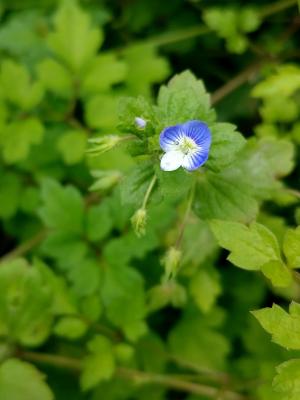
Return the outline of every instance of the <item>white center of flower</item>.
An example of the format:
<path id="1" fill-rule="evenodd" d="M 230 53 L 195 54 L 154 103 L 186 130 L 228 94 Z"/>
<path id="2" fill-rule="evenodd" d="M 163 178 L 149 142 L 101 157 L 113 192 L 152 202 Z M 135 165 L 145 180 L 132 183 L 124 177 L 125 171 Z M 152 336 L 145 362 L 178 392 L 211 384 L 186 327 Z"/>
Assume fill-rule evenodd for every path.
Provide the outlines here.
<path id="1" fill-rule="evenodd" d="M 181 152 L 185 154 L 186 155 L 193 153 L 198 147 L 194 140 L 186 136 L 183 136 L 178 142 L 178 146 Z"/>

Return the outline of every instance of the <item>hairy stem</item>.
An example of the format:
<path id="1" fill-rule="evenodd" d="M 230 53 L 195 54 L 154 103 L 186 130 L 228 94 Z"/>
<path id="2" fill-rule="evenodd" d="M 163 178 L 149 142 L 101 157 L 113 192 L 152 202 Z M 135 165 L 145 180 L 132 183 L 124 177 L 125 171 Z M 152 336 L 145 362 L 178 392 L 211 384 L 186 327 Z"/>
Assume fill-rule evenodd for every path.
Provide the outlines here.
<path id="1" fill-rule="evenodd" d="M 157 179 L 156 175 L 155 174 L 151 180 L 144 197 L 141 209 L 146 209 L 146 206 L 148 202 L 150 196 L 155 184 Z"/>

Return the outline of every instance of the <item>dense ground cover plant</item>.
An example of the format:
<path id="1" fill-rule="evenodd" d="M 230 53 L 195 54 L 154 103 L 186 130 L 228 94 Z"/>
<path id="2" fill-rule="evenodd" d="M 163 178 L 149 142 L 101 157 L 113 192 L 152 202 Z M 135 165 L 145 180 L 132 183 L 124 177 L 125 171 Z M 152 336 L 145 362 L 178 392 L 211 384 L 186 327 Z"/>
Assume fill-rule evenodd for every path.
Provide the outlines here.
<path id="1" fill-rule="evenodd" d="M 1 2 L 0 49 L 0 217 L 1 221 L 0 298 L 0 400 L 103 399 L 107 400 L 150 399 L 298 400 L 300 391 L 300 274 L 299 146 L 300 142 L 299 107 L 300 80 L 299 53 L 299 18 L 295 1 L 261 2 L 181 1 L 165 2 L 145 0 L 131 2 L 26 0 Z"/>

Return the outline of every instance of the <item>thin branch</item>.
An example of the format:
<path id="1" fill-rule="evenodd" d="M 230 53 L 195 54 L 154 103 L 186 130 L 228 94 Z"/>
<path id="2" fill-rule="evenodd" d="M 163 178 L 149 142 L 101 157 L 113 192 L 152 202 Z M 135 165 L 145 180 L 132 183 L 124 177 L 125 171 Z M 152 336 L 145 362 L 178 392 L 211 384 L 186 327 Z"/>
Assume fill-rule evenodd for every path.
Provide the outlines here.
<path id="1" fill-rule="evenodd" d="M 151 180 L 144 197 L 142 205 L 142 209 L 146 209 L 147 204 L 152 191 L 157 180 L 157 178 L 155 174 Z"/>
<path id="2" fill-rule="evenodd" d="M 211 97 L 211 104 L 213 105 L 217 103 L 239 87 L 244 84 L 252 78 L 260 69 L 263 63 L 263 61 L 255 61 L 255 62 L 251 64 L 244 70 L 234 77 L 221 87 L 214 92 Z"/>
<path id="3" fill-rule="evenodd" d="M 118 367 L 115 374 L 121 378 L 129 380 L 137 384 L 156 384 L 176 390 L 199 395 L 203 395 L 214 399 L 220 394 L 222 394 L 222 398 L 228 400 L 250 400 L 249 398 L 232 391 L 224 389 L 220 389 L 210 386 L 196 383 L 184 380 L 178 376 L 166 375 L 159 374 L 141 371 L 133 369 Z M 16 356 L 29 361 L 49 365 L 56 367 L 69 369 L 78 373 L 82 368 L 82 364 L 80 360 L 75 358 L 49 354 L 18 350 Z"/>
<path id="4" fill-rule="evenodd" d="M 0 264 L 6 262 L 10 261 L 16 258 L 21 257 L 26 254 L 32 249 L 36 246 L 40 244 L 45 238 L 47 234 L 47 229 L 43 229 L 40 231 L 34 236 L 21 244 L 11 251 L 7 253 L 2 257 L 0 259 Z"/>
<path id="5" fill-rule="evenodd" d="M 297 5 L 297 0 L 282 0 L 275 3 L 265 6 L 260 13 L 261 18 L 265 18 L 277 13 L 278 13 L 286 9 Z"/>

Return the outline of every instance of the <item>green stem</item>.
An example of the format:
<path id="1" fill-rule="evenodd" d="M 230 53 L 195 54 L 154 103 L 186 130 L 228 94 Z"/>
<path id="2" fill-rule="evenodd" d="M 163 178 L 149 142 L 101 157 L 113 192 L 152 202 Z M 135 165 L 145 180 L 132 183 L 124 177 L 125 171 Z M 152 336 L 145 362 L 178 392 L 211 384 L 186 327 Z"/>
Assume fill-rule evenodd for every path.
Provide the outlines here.
<path id="1" fill-rule="evenodd" d="M 42 242 L 45 238 L 47 234 L 47 230 L 45 229 L 40 230 L 36 235 L 24 242 L 8 253 L 3 256 L 0 260 L 0 264 L 6 262 L 8 262 L 16 258 L 21 257 L 27 253 L 33 248 Z"/>
<path id="2" fill-rule="evenodd" d="M 156 175 L 155 174 L 151 180 L 144 197 L 141 209 L 146 209 L 147 204 L 152 191 L 157 179 Z"/>
<path id="3" fill-rule="evenodd" d="M 282 0 L 264 7 L 260 13 L 261 18 L 265 18 L 284 10 L 293 6 L 296 6 L 297 4 L 297 0 Z"/>
<path id="4" fill-rule="evenodd" d="M 195 180 L 192 185 L 189 195 L 186 209 L 183 220 L 179 228 L 179 232 L 175 245 L 176 248 L 179 249 L 182 241 L 185 228 L 188 221 L 194 198 L 195 191 L 196 185 L 196 180 Z"/>
<path id="5" fill-rule="evenodd" d="M 213 399 L 217 397 L 220 392 L 220 389 L 210 386 L 196 383 L 184 380 L 179 376 L 165 375 L 141 371 L 122 367 L 118 367 L 115 374 L 121 378 L 129 380 L 137 384 L 156 384 L 176 390 L 199 395 L 206 396 Z M 25 360 L 60 368 L 69 369 L 76 372 L 80 372 L 82 369 L 82 365 L 81 360 L 74 358 L 56 355 L 20 350 L 16 352 L 16 356 L 17 356 Z M 232 391 L 223 389 L 221 393 L 224 400 L 251 400 L 244 396 Z"/>

